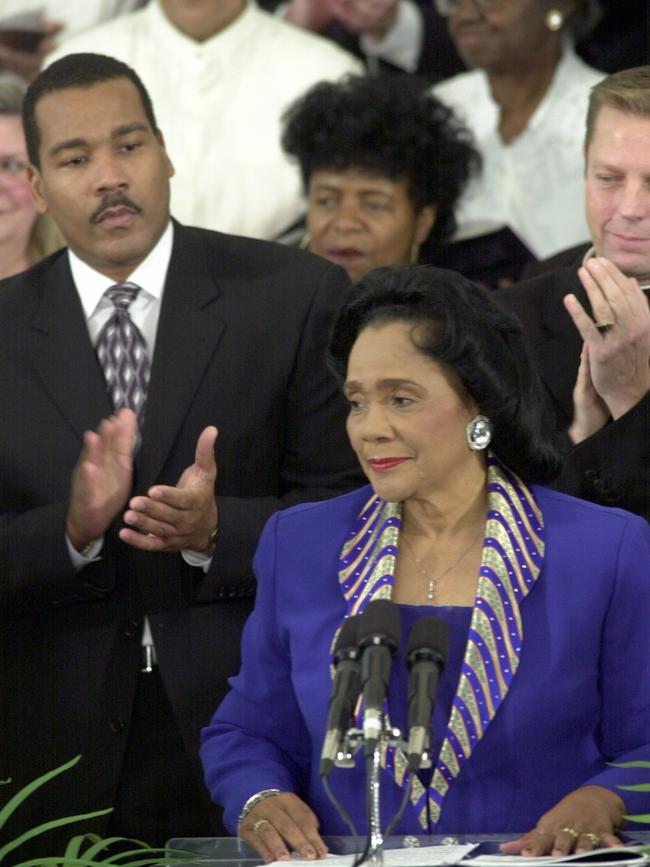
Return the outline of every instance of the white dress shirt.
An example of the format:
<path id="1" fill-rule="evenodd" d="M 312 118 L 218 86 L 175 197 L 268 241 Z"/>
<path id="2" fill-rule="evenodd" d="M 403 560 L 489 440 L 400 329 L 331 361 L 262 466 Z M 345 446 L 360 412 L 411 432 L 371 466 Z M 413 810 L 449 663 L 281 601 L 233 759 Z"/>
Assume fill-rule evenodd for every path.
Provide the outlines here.
<path id="1" fill-rule="evenodd" d="M 173 224 L 170 222 L 156 245 L 145 259 L 129 276 L 128 281 L 141 287 L 139 293 L 129 307 L 129 315 L 144 337 L 151 362 L 154 354 L 157 328 L 165 282 L 173 245 Z M 95 345 L 102 327 L 115 309 L 113 303 L 103 295 L 115 283 L 112 279 L 96 271 L 68 249 L 67 253 L 73 278 L 84 312 L 92 344 Z M 69 552 L 74 567 L 79 570 L 100 556 L 103 545 L 103 538 L 97 540 L 84 556 L 78 552 L 66 537 Z M 212 557 L 198 552 L 182 551 L 182 557 L 191 565 L 208 569 Z M 153 644 L 149 624 L 145 618 L 143 644 Z"/>
<path id="2" fill-rule="evenodd" d="M 590 239 L 584 211 L 584 169 L 583 146 L 588 98 L 591 87 L 603 78 L 604 73 L 590 67 L 577 56 L 571 46 L 566 45 L 547 93 L 536 109 L 523 132 L 507 145 L 499 135 L 500 108 L 492 98 L 486 74 L 481 69 L 462 73 L 434 86 L 433 93 L 451 107 L 470 129 L 483 159 L 483 171 L 468 187 L 457 210 L 458 238 L 476 236 L 507 225 L 540 260 Z"/>
<path id="3" fill-rule="evenodd" d="M 173 237 L 173 226 L 170 222 L 158 242 L 143 262 L 133 271 L 128 280 L 142 288 L 129 307 L 129 315 L 144 337 L 151 361 L 154 353 L 157 327 L 166 276 L 171 256 Z M 110 278 L 93 269 L 68 249 L 68 256 L 73 279 L 84 311 L 92 344 L 95 345 L 100 331 L 115 309 L 114 304 L 103 294 L 115 283 Z"/>

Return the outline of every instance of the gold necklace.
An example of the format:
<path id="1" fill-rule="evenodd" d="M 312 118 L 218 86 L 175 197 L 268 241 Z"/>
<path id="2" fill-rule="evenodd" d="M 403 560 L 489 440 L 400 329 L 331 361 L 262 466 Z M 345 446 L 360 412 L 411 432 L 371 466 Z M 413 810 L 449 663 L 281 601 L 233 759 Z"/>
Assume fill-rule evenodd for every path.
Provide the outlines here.
<path id="1" fill-rule="evenodd" d="M 423 563 L 415 554 L 414 550 L 407 537 L 403 536 L 402 538 L 408 549 L 418 569 L 427 580 L 427 600 L 434 601 L 436 584 L 457 566 L 469 552 L 476 543 L 483 535 L 483 529 L 480 534 L 472 540 L 470 544 L 448 568 L 436 578 L 432 576 L 425 568 Z"/>

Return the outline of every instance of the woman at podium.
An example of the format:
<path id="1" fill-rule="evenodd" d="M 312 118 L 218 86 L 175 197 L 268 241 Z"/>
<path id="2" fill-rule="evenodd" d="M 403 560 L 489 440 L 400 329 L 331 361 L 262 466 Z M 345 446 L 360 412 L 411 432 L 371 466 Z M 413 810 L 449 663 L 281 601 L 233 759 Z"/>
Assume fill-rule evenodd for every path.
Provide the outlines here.
<path id="1" fill-rule="evenodd" d="M 650 793 L 620 788 L 645 782 L 644 771 L 618 764 L 650 759 L 650 527 L 635 515 L 578 500 L 547 488 L 561 465 L 540 383 L 530 366 L 518 321 L 499 309 L 479 287 L 456 274 L 426 266 L 372 271 L 353 289 L 335 324 L 329 353 L 349 404 L 348 434 L 370 485 L 327 502 L 300 505 L 275 515 L 266 526 L 256 556 L 257 600 L 243 636 L 243 664 L 230 692 L 203 733 L 202 752 L 207 784 L 216 803 L 224 804 L 226 825 L 270 860 L 287 857 L 290 848 L 311 859 L 325 855 L 324 835 L 350 833 L 322 788 L 319 766 L 332 682 L 332 639 L 345 619 L 364 611 L 372 599 L 391 599 L 401 610 L 401 647 L 393 662 L 385 703 L 388 720 L 404 732 L 407 718 L 406 643 L 412 625 L 429 613 L 447 622 L 451 640 L 430 723 L 432 768 L 411 775 L 402 748 L 384 745 L 381 751 L 381 827 L 397 812 L 406 786 L 410 800 L 395 833 L 425 834 L 498 833 L 516 836 L 503 849 L 510 854 L 557 854 L 616 844 L 625 815 L 650 812 Z M 367 830 L 364 761 L 358 753 L 355 768 L 334 768 L 328 783 L 362 834 Z"/>

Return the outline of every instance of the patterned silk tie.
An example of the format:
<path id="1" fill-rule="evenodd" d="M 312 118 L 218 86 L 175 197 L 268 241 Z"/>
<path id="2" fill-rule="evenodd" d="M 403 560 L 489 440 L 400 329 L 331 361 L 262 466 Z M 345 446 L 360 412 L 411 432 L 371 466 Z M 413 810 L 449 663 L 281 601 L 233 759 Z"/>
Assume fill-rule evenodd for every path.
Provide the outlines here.
<path id="1" fill-rule="evenodd" d="M 150 365 L 147 347 L 142 334 L 129 315 L 128 308 L 141 289 L 135 284 L 127 282 L 111 286 L 104 294 L 113 304 L 115 309 L 99 333 L 96 344 L 97 356 L 104 372 L 108 393 L 111 398 L 114 412 L 125 406 L 132 409 L 137 413 L 139 435 L 143 429 L 144 415 L 150 372 Z"/>

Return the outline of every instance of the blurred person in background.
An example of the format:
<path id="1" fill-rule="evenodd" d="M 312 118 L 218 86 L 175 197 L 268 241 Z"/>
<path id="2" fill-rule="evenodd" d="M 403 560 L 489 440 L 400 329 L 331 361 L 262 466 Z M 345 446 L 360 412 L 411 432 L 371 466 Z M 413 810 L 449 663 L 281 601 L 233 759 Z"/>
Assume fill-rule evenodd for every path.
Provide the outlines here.
<path id="1" fill-rule="evenodd" d="M 428 0 L 292 0 L 278 3 L 278 0 L 262 0 L 262 5 L 275 11 L 294 24 L 321 33 L 361 58 L 371 72 L 400 72 L 415 73 L 435 81 L 464 70 L 464 66 L 449 36 L 443 19 Z"/>
<path id="2" fill-rule="evenodd" d="M 449 33 L 465 63 L 471 70 L 434 86 L 434 94 L 453 108 L 472 130 L 484 161 L 483 172 L 467 190 L 458 210 L 459 237 L 482 236 L 506 225 L 529 249 L 531 258 L 542 259 L 590 237 L 582 205 L 582 158 L 583 122 L 590 90 L 604 75 L 584 63 L 574 52 L 573 41 L 588 32 L 598 18 L 597 0 L 436 0 L 437 9 L 448 18 Z"/>
<path id="3" fill-rule="evenodd" d="M 580 200 L 584 205 L 590 229 L 590 242 L 555 257 L 555 268 L 496 294 L 496 300 L 520 318 L 542 379 L 553 401 L 558 428 L 565 431 L 573 447 L 568 453 L 557 485 L 568 493 L 607 505 L 621 506 L 650 519 L 650 313 L 648 302 L 650 279 L 650 65 L 620 71 L 604 78 L 591 92 L 586 125 L 584 170 L 580 173 L 584 186 Z"/>
<path id="4" fill-rule="evenodd" d="M 0 69 L 11 71 L 23 78 L 27 82 L 31 81 L 40 70 L 44 57 L 58 45 L 74 34 L 117 16 L 134 10 L 144 4 L 147 0 L 64 0 L 41 0 L 36 9 L 26 9 L 27 3 L 23 0 L 0 0 Z"/>
<path id="5" fill-rule="evenodd" d="M 103 52 L 109 45 L 112 55 L 136 69 L 152 96 L 166 139 L 166 146 L 177 171 L 171 183 L 176 215 L 182 222 L 209 229 L 269 240 L 277 238 L 303 214 L 299 173 L 280 148 L 280 117 L 291 103 L 317 81 L 337 79 L 362 68 L 358 60 L 329 41 L 295 27 L 261 9 L 251 0 L 153 0 L 143 9 L 92 29 L 66 42 L 47 62 L 70 52 Z"/>
<path id="6" fill-rule="evenodd" d="M 2 73 L 0 77 L 0 279 L 16 274 L 63 246 L 63 239 L 50 217 L 45 215 L 39 216 L 34 205 L 26 171 L 28 160 L 22 124 L 21 115 L 25 86 L 21 79 L 9 73 Z"/>
<path id="7" fill-rule="evenodd" d="M 471 174 L 478 169 L 480 162 L 467 131 L 421 81 L 402 77 L 351 76 L 339 83 L 319 83 L 292 106 L 285 118 L 283 149 L 299 162 L 308 202 L 304 247 L 345 268 L 353 282 L 375 267 L 418 261 L 421 245 L 430 237 L 430 245 L 444 258 L 444 245 L 455 229 L 454 208 Z"/>

